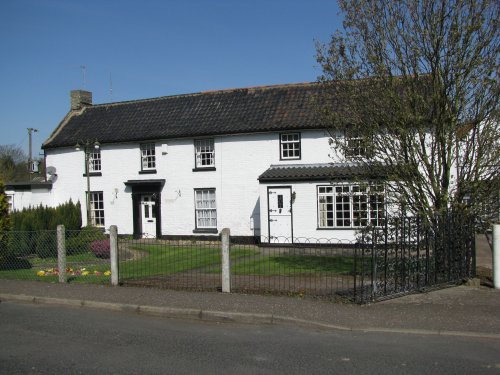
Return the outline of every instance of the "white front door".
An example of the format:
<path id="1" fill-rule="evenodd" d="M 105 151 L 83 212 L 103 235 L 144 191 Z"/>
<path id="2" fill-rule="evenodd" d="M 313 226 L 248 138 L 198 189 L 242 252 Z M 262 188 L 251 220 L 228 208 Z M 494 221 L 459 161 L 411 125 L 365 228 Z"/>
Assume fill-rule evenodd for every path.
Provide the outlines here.
<path id="1" fill-rule="evenodd" d="M 269 216 L 268 214 L 269 222 L 269 242 L 282 243 L 292 243 L 292 212 L 291 191 L 291 187 L 268 187 Z"/>
<path id="2" fill-rule="evenodd" d="M 143 238 L 150 237 L 156 237 L 156 217 L 155 202 L 152 195 L 141 195 L 141 204 L 142 226 L 142 234 Z"/>

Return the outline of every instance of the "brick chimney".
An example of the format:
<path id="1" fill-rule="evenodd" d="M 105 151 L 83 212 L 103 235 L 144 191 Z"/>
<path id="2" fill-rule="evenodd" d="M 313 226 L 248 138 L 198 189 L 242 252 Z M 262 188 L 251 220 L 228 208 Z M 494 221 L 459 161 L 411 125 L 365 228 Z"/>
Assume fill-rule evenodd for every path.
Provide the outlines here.
<path id="1" fill-rule="evenodd" d="M 88 106 L 92 105 L 92 93 L 88 91 L 82 90 L 72 90 L 71 92 L 70 90 L 71 106 L 71 110 L 78 110 L 84 107 L 84 106 Z"/>

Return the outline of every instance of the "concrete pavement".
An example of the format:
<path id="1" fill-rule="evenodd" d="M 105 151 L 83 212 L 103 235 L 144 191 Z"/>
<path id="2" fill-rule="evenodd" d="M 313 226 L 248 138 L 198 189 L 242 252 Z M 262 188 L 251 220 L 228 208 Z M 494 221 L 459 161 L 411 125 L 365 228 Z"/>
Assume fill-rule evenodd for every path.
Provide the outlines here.
<path id="1" fill-rule="evenodd" d="M 478 287 L 460 286 L 407 296 L 374 304 L 364 305 L 343 304 L 307 298 L 236 294 L 226 294 L 214 292 L 203 292 L 179 291 L 132 287 L 116 287 L 86 284 L 60 284 L 32 281 L 0 280 L 0 300 L 61 305 L 82 308 L 94 308 L 123 311 L 167 317 L 226 322 L 235 322 L 265 324 L 289 324 L 321 329 L 333 329 L 357 331 L 377 331 L 422 334 L 469 336 L 500 339 L 500 291 L 482 286 Z"/>
<path id="2" fill-rule="evenodd" d="M 379 331 L 424 334 L 470 336 L 500 339 L 500 290 L 494 290 L 483 285 L 491 285 L 491 250 L 485 236 L 481 235 L 476 237 L 477 267 L 483 286 L 462 286 L 416 294 L 367 305 L 344 304 L 308 298 L 202 292 L 179 291 L 134 287 L 116 287 L 78 283 L 62 284 L 34 281 L 0 280 L 0 301 L 11 301 L 60 305 L 81 308 L 95 308 L 118 311 L 125 311 L 174 318 L 265 324 L 289 324 L 321 329 L 333 329 L 355 331 Z"/>

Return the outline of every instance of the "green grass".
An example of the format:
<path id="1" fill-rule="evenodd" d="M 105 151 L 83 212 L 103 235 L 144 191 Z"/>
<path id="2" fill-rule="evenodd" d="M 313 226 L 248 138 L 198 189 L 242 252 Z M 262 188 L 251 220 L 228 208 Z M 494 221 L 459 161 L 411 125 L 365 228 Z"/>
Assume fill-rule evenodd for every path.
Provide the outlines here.
<path id="1" fill-rule="evenodd" d="M 264 275 L 268 276 L 283 275 L 316 274 L 353 274 L 354 268 L 354 257 L 340 256 L 265 256 L 259 258 L 233 265 L 231 269 L 233 274 L 238 275 Z"/>
<path id="2" fill-rule="evenodd" d="M 97 260 L 96 256 L 91 252 L 80 253 L 82 254 L 69 255 L 65 258 L 67 263 L 78 262 L 91 262 Z M 57 257 L 42 258 L 37 257 L 29 259 L 30 263 L 35 267 L 35 266 L 51 264 L 57 265 L 58 261 Z"/>
<path id="3" fill-rule="evenodd" d="M 102 259 L 96 258 L 94 254 L 90 252 L 83 253 L 74 255 L 70 255 L 66 257 L 67 264 L 75 263 L 77 262 L 83 264 L 77 267 L 67 265 L 73 269 L 82 268 L 86 268 L 91 274 L 86 276 L 78 275 L 79 276 L 68 274 L 67 276 L 68 282 L 99 283 L 105 283 L 109 282 L 110 277 L 102 275 L 105 271 L 110 269 L 109 264 L 94 264 L 97 262 L 102 262 Z M 48 282 L 58 282 L 58 275 L 37 276 L 38 271 L 46 271 L 52 268 L 57 268 L 57 258 L 44 258 L 34 257 L 29 259 L 32 268 L 17 269 L 9 270 L 0 270 L 0 279 L 34 280 Z M 97 276 L 92 273 L 96 270 L 102 274 Z"/>
<path id="4" fill-rule="evenodd" d="M 182 247 L 170 246 L 163 244 L 130 244 L 131 249 L 147 253 L 140 259 L 120 262 L 120 280 L 131 279 L 173 274 L 198 269 L 208 273 L 221 273 L 220 249 L 216 247 L 190 246 Z M 319 274 L 325 275 L 344 274 L 353 274 L 354 266 L 354 257 L 344 256 L 312 256 L 288 255 L 276 256 L 260 254 L 258 250 L 252 248 L 233 246 L 231 250 L 231 270 L 234 275 L 264 275 L 269 276 L 284 275 Z M 90 252 L 66 257 L 68 263 L 81 262 L 86 269 L 92 273 L 87 276 L 74 276 L 68 275 L 68 282 L 98 283 L 109 282 L 109 276 L 101 275 L 110 268 L 109 264 L 99 264 L 93 265 L 98 259 Z M 57 258 L 33 258 L 29 260 L 33 266 L 31 269 L 5 270 L 0 271 L 0 279 L 18 279 L 57 282 L 58 276 L 37 276 L 38 271 L 57 266 Z M 365 270 L 369 269 L 370 259 L 365 259 Z M 101 272 L 100 277 L 92 274 L 94 270 Z"/>
<path id="5" fill-rule="evenodd" d="M 125 279 L 138 278 L 162 275 L 169 275 L 196 269 L 207 268 L 206 272 L 211 273 L 215 273 L 220 272 L 221 260 L 220 249 L 215 247 L 171 247 L 161 244 L 157 245 L 151 244 L 137 244 L 129 247 L 132 249 L 146 252 L 147 256 L 134 261 L 125 261 L 120 263 L 120 278 Z M 251 256 L 257 252 L 253 250 L 240 248 L 233 248 L 231 252 L 231 259 L 237 259 L 246 256 Z"/>

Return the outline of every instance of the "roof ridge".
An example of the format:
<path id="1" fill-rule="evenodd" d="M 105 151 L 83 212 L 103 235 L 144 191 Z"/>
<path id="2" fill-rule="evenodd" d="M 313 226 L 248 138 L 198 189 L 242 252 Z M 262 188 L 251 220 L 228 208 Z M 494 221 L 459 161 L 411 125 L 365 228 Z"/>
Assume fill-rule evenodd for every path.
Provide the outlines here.
<path id="1" fill-rule="evenodd" d="M 295 83 L 276 84 L 272 85 L 261 85 L 244 87 L 236 88 L 231 88 L 216 90 L 209 90 L 200 92 L 200 94 L 206 94 L 222 92 L 230 92 L 248 90 L 263 90 L 277 88 L 299 87 L 302 86 L 310 86 L 318 83 L 316 82 L 299 82 Z"/>
<path id="2" fill-rule="evenodd" d="M 210 94 L 225 93 L 229 93 L 246 90 L 251 91 L 274 89 L 294 87 L 302 87 L 311 86 L 317 84 L 317 82 L 299 82 L 297 83 L 291 83 L 270 85 L 254 86 L 245 87 L 237 88 L 230 88 L 215 90 L 211 90 L 189 93 L 168 95 L 157 97 L 151 98 L 135 99 L 124 101 L 106 103 L 102 103 L 96 104 L 86 107 L 86 109 L 90 109 L 96 107 L 106 107 L 120 105 L 124 105 L 134 103 L 138 103 L 162 100 L 173 98 L 205 95 Z"/>

